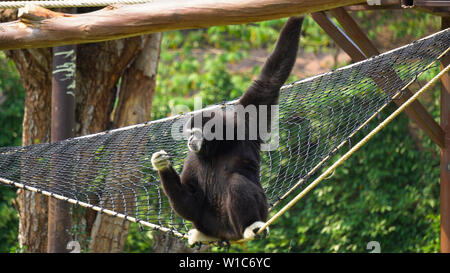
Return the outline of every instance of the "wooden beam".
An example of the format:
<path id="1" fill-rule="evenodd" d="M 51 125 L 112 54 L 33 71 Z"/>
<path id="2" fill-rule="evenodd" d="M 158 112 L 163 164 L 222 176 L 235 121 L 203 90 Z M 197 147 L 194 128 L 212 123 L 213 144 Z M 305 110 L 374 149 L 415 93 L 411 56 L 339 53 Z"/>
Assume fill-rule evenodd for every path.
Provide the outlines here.
<path id="1" fill-rule="evenodd" d="M 440 16 L 447 17 L 450 11 L 450 1 L 446 0 L 440 0 L 436 1 L 432 0 L 402 0 L 402 7 L 413 8 L 417 9 L 418 10 L 430 13 Z"/>
<path id="2" fill-rule="evenodd" d="M 129 37 L 149 33 L 180 29 L 202 28 L 219 25 L 238 24 L 268 20 L 286 17 L 365 2 L 364 0 L 230 0 L 219 0 L 213 1 L 197 0 L 185 1 L 169 0 L 151 3 L 132 5 L 120 5 L 110 6 L 100 10 L 83 14 L 67 14 L 55 13 L 43 8 L 31 5 L 19 10 L 19 20 L 0 24 L 0 50 L 51 46 L 102 41 Z"/>
<path id="3" fill-rule="evenodd" d="M 312 13 L 311 16 L 320 27 L 340 46 L 352 59 L 355 62 L 363 60 L 367 58 L 366 56 L 354 42 L 348 37 L 346 33 L 335 24 L 326 14 L 326 13 L 321 11 L 321 12 Z"/>
<path id="4" fill-rule="evenodd" d="M 431 7 L 450 7 L 450 1 L 446 0 L 413 0 L 413 4 L 414 6 Z"/>
<path id="5" fill-rule="evenodd" d="M 448 73 L 441 78 L 442 87 L 441 85 L 441 125 L 444 129 L 445 135 L 445 147 L 441 147 L 441 164 L 440 187 L 440 204 L 441 226 L 441 252 L 450 253 L 450 75 Z M 442 24 L 441 22 L 442 29 L 450 28 L 450 17 L 442 17 Z M 450 55 L 448 52 L 442 60 L 442 68 L 450 64 Z"/>
<path id="6" fill-rule="evenodd" d="M 401 4 L 401 0 L 379 0 L 379 4 L 374 4 L 370 5 L 367 3 L 368 2 L 356 5 L 352 5 L 345 7 L 346 10 L 351 11 L 359 11 L 374 10 L 395 9 L 402 9 Z"/>
<path id="7" fill-rule="evenodd" d="M 344 8 L 338 8 L 331 11 L 343 28 L 345 32 L 340 29 L 324 12 L 319 12 L 312 14 L 313 18 L 354 61 L 361 61 L 368 57 L 380 54 L 376 48 L 362 31 L 357 24 Z M 444 134 L 443 130 L 419 101 L 414 101 L 404 112 L 440 147 L 444 147 Z M 383 79 L 383 77 L 391 78 L 391 82 L 398 82 L 399 78 L 393 70 L 389 70 L 378 77 L 374 75 L 373 79 L 381 89 L 386 89 L 386 83 Z M 394 102 L 399 106 L 414 94 L 407 88 L 401 97 Z"/>
<path id="8" fill-rule="evenodd" d="M 367 57 L 371 57 L 371 56 L 380 54 L 380 53 L 373 43 L 372 43 L 354 20 L 348 13 L 345 9 L 341 8 L 331 9 L 330 12 L 337 20 L 345 31 L 349 36 L 358 46 L 364 53 Z"/>

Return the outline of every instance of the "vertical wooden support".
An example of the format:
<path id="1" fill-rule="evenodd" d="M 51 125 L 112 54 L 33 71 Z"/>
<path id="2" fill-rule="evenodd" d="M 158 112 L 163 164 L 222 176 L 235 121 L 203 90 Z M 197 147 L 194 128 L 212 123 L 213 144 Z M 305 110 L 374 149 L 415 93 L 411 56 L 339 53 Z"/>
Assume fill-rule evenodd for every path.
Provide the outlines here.
<path id="1" fill-rule="evenodd" d="M 445 147 L 441 148 L 441 167 L 440 186 L 441 232 L 441 252 L 450 253 L 450 75 L 448 73 L 441 78 L 442 87 L 441 88 L 441 126 L 444 130 L 445 136 Z M 450 17 L 442 17 L 442 29 L 450 28 Z M 444 67 L 450 64 L 450 55 L 448 52 L 441 62 L 443 67 Z"/>
<path id="2" fill-rule="evenodd" d="M 53 142 L 73 137 L 74 120 L 75 90 L 75 69 L 76 45 L 70 45 L 68 46 L 59 46 L 53 48 L 53 67 L 52 90 L 52 107 L 51 116 L 52 120 L 51 129 L 51 141 Z M 70 208 L 70 203 L 59 200 L 53 198 L 49 198 L 48 231 L 48 239 L 47 252 L 54 253 L 68 252 L 67 247 L 69 241 L 71 241 L 71 228 L 72 226 Z M 57 172 L 61 166 L 51 166 L 55 171 L 50 182 L 50 187 L 57 187 L 58 183 L 64 183 L 66 178 Z"/>

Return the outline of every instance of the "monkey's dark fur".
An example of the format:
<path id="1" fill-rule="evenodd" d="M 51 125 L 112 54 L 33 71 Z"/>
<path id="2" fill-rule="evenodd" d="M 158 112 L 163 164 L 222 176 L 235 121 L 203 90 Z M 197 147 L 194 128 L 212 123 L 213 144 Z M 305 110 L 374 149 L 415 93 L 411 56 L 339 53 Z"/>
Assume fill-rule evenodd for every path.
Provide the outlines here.
<path id="1" fill-rule="evenodd" d="M 235 240 L 243 238 L 244 230 L 257 221 L 266 222 L 268 214 L 268 207 L 266 197 L 260 182 L 260 158 L 261 138 L 254 140 L 202 140 L 201 147 L 198 151 L 189 151 L 180 177 L 170 164 L 158 171 L 164 191 L 168 197 L 171 205 L 177 214 L 193 223 L 197 230 L 209 236 L 223 240 Z M 263 105 L 269 106 L 278 104 L 279 90 L 288 77 L 295 62 L 303 19 L 302 17 L 292 17 L 287 22 L 281 32 L 274 50 L 266 61 L 258 78 L 250 86 L 238 102 L 244 106 L 253 105 L 257 107 Z M 236 113 L 228 111 L 219 112 L 224 121 L 224 127 L 231 122 L 236 127 Z M 195 116 L 184 127 L 188 129 L 193 129 Z M 200 128 L 211 118 L 202 116 Z M 211 115 L 217 115 L 217 111 Z"/>

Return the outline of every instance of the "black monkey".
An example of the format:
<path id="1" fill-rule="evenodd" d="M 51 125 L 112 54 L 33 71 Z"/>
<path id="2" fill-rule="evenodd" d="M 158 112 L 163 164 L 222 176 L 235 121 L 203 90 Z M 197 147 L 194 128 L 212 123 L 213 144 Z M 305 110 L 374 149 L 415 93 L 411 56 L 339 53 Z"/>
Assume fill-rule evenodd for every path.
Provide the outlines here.
<path id="1" fill-rule="evenodd" d="M 163 151 L 152 154 L 152 164 L 159 174 L 164 192 L 168 197 L 171 205 L 175 212 L 185 219 L 193 222 L 195 229 L 188 232 L 189 244 L 206 241 L 249 239 L 254 238 L 257 232 L 267 219 L 268 213 L 267 199 L 260 182 L 260 156 L 262 137 L 258 132 L 256 138 L 251 138 L 250 125 L 250 115 L 244 115 L 245 125 L 245 138 L 237 138 L 238 131 L 238 122 L 243 119 L 236 110 L 222 109 L 218 111 L 205 111 L 192 117 L 185 125 L 184 129 L 188 136 L 188 154 L 180 177 L 172 167 L 167 153 Z M 279 90 L 289 76 L 296 59 L 303 17 L 290 17 L 281 32 L 274 50 L 266 61 L 258 78 L 251 85 L 236 104 L 245 107 L 253 105 L 258 109 L 263 106 L 278 105 Z M 203 127 L 214 118 L 222 121 L 223 127 L 215 125 L 208 131 Z M 271 120 L 271 111 L 267 111 L 267 115 L 258 114 L 257 119 L 265 119 L 269 128 Z M 222 129 L 222 134 L 232 135 L 232 139 L 216 137 L 215 133 Z"/>

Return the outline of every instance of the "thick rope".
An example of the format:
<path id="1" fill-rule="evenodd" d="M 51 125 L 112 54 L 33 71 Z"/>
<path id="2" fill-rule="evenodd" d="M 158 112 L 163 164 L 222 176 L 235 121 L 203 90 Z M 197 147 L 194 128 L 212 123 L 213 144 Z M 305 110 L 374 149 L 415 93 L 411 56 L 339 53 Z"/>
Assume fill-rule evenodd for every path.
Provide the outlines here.
<path id="1" fill-rule="evenodd" d="M 446 73 L 450 72 L 450 65 L 448 65 L 443 69 L 432 79 L 411 97 L 387 118 L 382 122 L 359 142 L 354 146 L 343 156 L 331 166 L 323 173 L 310 184 L 287 204 L 281 209 L 271 218 L 267 221 L 265 225 L 260 228 L 257 233 L 259 234 L 275 221 L 289 209 L 297 203 L 301 199 L 310 191 L 322 181 L 330 175 L 333 171 L 371 139 L 374 136 L 385 127 L 396 117 L 404 110 L 410 105 L 422 94 L 428 90 Z M 441 56 L 445 55 L 449 50 L 448 48 Z M 407 88 L 412 82 L 411 82 L 402 89 L 403 90 Z M 241 240 L 237 242 L 241 242 Z"/>
<path id="2" fill-rule="evenodd" d="M 153 2 L 152 0 L 58 0 L 54 1 L 8 1 L 0 2 L 0 9 L 17 8 L 21 8 L 26 6 L 24 5 L 31 4 L 36 5 L 47 8 L 53 8 L 76 7 L 93 7 L 106 6 L 114 4 L 140 4 L 144 3 Z"/>
<path id="3" fill-rule="evenodd" d="M 50 197 L 77 205 L 97 211 L 111 216 L 116 217 L 148 227 L 152 229 L 158 230 L 171 233 L 176 236 L 183 238 L 188 239 L 188 236 L 179 232 L 178 231 L 137 219 L 134 217 L 129 216 L 107 209 L 81 201 L 43 190 L 41 190 L 31 186 L 29 186 L 6 179 L 0 177 L 0 182 L 9 185 L 32 192 L 34 192 Z"/>

